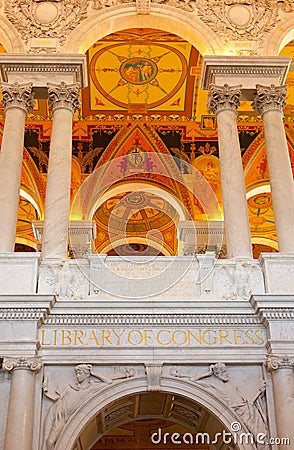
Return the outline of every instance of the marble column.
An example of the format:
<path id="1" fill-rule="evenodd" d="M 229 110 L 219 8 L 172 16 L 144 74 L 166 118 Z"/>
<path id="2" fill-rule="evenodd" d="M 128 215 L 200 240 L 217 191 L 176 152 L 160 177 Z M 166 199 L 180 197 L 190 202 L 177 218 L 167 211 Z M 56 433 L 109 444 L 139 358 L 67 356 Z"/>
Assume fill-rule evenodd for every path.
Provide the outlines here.
<path id="1" fill-rule="evenodd" d="M 68 85 L 63 82 L 59 85 L 48 84 L 48 88 L 49 104 L 52 110 L 52 131 L 49 158 L 44 222 L 44 231 L 42 239 L 42 253 L 43 259 L 50 258 L 65 260 L 67 252 L 68 240 L 70 200 L 71 174 L 72 148 L 72 126 L 73 114 L 79 106 L 79 84 Z"/>
<path id="2" fill-rule="evenodd" d="M 2 83 L 2 99 L 6 116 L 5 120 L 2 144 L 0 156 L 0 252 L 14 252 L 14 247 L 17 222 L 22 165 L 24 138 L 25 119 L 28 112 L 34 107 L 34 103 L 32 89 L 32 84 L 15 84 Z"/>
<path id="3" fill-rule="evenodd" d="M 240 103 L 241 86 L 229 86 L 226 84 L 222 86 L 211 85 L 208 103 L 208 109 L 217 116 L 221 180 L 226 236 L 228 258 L 252 258 L 252 253 L 247 204 L 242 163 L 240 146 L 236 121 L 237 113 L 237 109 Z"/>
<path id="4" fill-rule="evenodd" d="M 266 366 L 268 370 L 272 375 L 274 396 L 275 418 L 276 416 L 277 432 L 278 438 L 289 438 L 292 446 L 294 442 L 294 429 L 293 425 L 294 405 L 294 360 L 284 355 L 282 356 L 277 356 L 269 355 L 266 362 Z M 290 445 L 279 445 L 279 449 L 289 449 Z"/>
<path id="5" fill-rule="evenodd" d="M 287 86 L 277 86 L 272 85 L 269 87 L 256 85 L 257 92 L 254 98 L 253 107 L 262 117 L 264 124 L 264 130 L 267 155 L 267 159 L 271 188 L 276 228 L 280 252 L 285 252 L 289 253 L 294 252 L 294 235 L 293 231 L 294 215 L 294 185 L 290 159 L 283 121 L 283 110 L 286 104 L 285 99 L 287 92 Z"/>
<path id="6" fill-rule="evenodd" d="M 37 358 L 5 358 L 3 364 L 3 369 L 11 373 L 11 383 L 8 410 L 6 432 L 5 437 L 4 450 L 14 450 L 20 448 L 23 450 L 32 450 L 33 446 L 34 412 L 35 384 L 35 375 L 41 368 L 41 361 Z"/>

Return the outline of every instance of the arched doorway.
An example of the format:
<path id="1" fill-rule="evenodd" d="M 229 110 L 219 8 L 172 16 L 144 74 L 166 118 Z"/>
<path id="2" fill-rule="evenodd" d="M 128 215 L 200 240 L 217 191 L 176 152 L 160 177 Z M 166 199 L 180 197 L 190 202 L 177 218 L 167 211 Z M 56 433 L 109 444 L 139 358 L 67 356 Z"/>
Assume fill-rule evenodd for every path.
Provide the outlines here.
<path id="1" fill-rule="evenodd" d="M 159 448 L 157 444 L 160 440 L 164 448 L 182 448 L 180 447 L 166 447 L 162 439 L 168 440 L 164 433 L 175 432 L 188 441 L 194 440 L 192 448 L 200 450 L 217 449 L 227 450 L 231 449 L 248 450 L 256 450 L 255 444 L 248 442 L 232 442 L 228 445 L 224 445 L 223 439 L 217 438 L 224 432 L 233 432 L 232 424 L 237 423 L 248 434 L 248 430 L 240 418 L 220 399 L 210 392 L 196 385 L 183 380 L 161 377 L 161 388 L 152 382 L 148 387 L 146 383 L 146 377 L 142 377 L 129 379 L 101 390 L 84 402 L 68 420 L 55 445 L 55 450 L 97 450 L 102 448 L 111 450 L 118 449 L 130 449 L 134 448 L 143 450 L 151 448 Z M 119 445 L 110 448 L 104 443 L 117 440 L 120 432 L 124 436 L 132 434 L 134 442 L 129 441 L 127 446 Z M 150 437 L 151 447 L 148 442 L 144 445 L 138 441 L 135 446 L 136 435 L 135 428 L 143 440 Z M 202 433 L 198 438 L 198 445 L 194 438 L 196 433 Z M 213 447 L 206 444 L 213 441 Z M 121 445 L 125 439 L 120 439 Z M 152 370 L 154 376 L 157 372 Z"/>

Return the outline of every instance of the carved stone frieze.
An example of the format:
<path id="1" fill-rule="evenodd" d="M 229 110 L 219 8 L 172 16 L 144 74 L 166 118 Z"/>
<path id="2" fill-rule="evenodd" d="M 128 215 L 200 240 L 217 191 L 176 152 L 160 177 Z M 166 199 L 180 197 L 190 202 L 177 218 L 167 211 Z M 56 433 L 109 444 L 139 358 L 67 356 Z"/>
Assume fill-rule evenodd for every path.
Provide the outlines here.
<path id="1" fill-rule="evenodd" d="M 5 2 L 5 13 L 7 17 L 19 32 L 26 43 L 32 38 L 56 38 L 61 45 L 64 42 L 69 34 L 82 20 L 86 18 L 89 0 L 53 0 L 49 1 L 45 0 L 14 0 Z"/>
<path id="2" fill-rule="evenodd" d="M 211 85 L 210 89 L 211 89 L 209 94 L 207 107 L 214 115 L 221 111 L 229 109 L 236 111 L 237 115 L 237 110 L 240 104 L 241 85 L 235 86 L 229 86 L 227 83 L 223 86 Z"/>
<path id="3" fill-rule="evenodd" d="M 43 391 L 44 395 L 55 402 L 51 406 L 45 419 L 43 437 L 43 445 L 42 450 L 49 450 L 53 449 L 62 429 L 70 417 L 83 402 L 100 390 L 103 386 L 113 384 L 116 380 L 128 378 L 135 376 L 136 372 L 133 368 L 115 368 L 113 376 L 106 376 L 93 370 L 92 364 L 84 363 L 76 366 L 75 371 L 77 381 L 73 384 L 67 384 L 61 393 L 55 389 L 51 389 L 48 385 L 48 379 L 44 376 L 43 387 Z"/>
<path id="4" fill-rule="evenodd" d="M 32 91 L 32 83 L 20 84 L 16 82 L 12 84 L 2 82 L 2 101 L 4 105 L 5 112 L 10 108 L 19 108 L 25 111 L 26 115 L 30 110 L 32 110 L 35 104 L 34 98 L 34 94 Z"/>
<path id="5" fill-rule="evenodd" d="M 274 370 L 281 369 L 294 369 L 294 359 L 292 359 L 286 355 L 268 355 L 267 359 L 265 363 L 265 366 L 269 372 L 276 371 Z"/>
<path id="6" fill-rule="evenodd" d="M 80 85 L 77 83 L 71 85 L 61 82 L 60 85 L 55 85 L 48 82 L 48 102 L 53 112 L 58 109 L 69 109 L 73 114 L 78 109 L 80 105 L 79 92 Z"/>
<path id="7" fill-rule="evenodd" d="M 4 360 L 2 366 L 4 371 L 10 372 L 14 370 L 30 370 L 36 373 L 41 369 L 42 365 L 41 360 L 38 358 L 28 358 L 21 357 L 17 358 L 4 358 Z"/>
<path id="8" fill-rule="evenodd" d="M 256 87 L 256 95 L 254 96 L 254 100 L 252 104 L 253 107 L 258 113 L 262 115 L 268 111 L 277 110 L 282 112 L 286 105 L 286 97 L 288 89 L 288 86 L 284 85 L 285 86 L 277 86 L 273 85 L 269 86 L 264 86 L 257 84 Z"/>
<path id="9" fill-rule="evenodd" d="M 248 385 L 241 386 L 232 380 L 225 362 L 218 362 L 209 366 L 208 372 L 193 375 L 185 373 L 185 369 L 177 366 L 170 370 L 170 376 L 177 378 L 183 378 L 203 388 L 224 401 L 226 405 L 232 409 L 255 438 L 258 433 L 263 433 L 266 437 L 268 434 L 268 427 L 265 400 L 264 400 L 266 388 L 265 381 L 262 379 L 256 381 L 251 393 L 247 392 Z M 269 450 L 268 445 L 262 448 Z M 258 449 L 262 447 L 257 447 Z"/>

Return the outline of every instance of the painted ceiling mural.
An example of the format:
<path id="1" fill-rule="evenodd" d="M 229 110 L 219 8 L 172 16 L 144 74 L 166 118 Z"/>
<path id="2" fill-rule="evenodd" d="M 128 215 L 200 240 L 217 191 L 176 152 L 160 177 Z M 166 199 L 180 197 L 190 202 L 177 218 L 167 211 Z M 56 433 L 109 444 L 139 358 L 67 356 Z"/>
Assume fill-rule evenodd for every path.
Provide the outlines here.
<path id="1" fill-rule="evenodd" d="M 71 198 L 73 219 L 89 219 L 91 210 L 97 225 L 96 248 L 98 252 L 107 251 L 110 255 L 116 252 L 109 239 L 107 217 L 113 216 L 111 206 L 121 203 L 123 191 L 128 196 L 142 183 L 174 196 L 187 212 L 187 217 L 197 220 L 205 220 L 204 208 L 193 197 L 193 170 L 199 171 L 207 181 L 220 205 L 219 220 L 222 215 L 221 187 L 216 119 L 206 108 L 208 93 L 199 88 L 202 59 L 198 51 L 187 42 L 172 34 L 152 29 L 131 29 L 112 34 L 95 43 L 87 52 L 89 84 L 81 93 L 81 107 L 74 115 L 72 150 L 72 175 Z M 249 102 L 243 101 L 240 106 L 237 121 L 248 202 L 248 207 L 253 247 L 255 256 L 262 250 L 277 251 L 277 241 L 270 189 L 262 120 L 253 110 Z M 34 206 L 38 219 L 43 218 L 51 129 L 51 114 L 46 100 L 37 100 L 34 109 L 29 113 L 26 124 L 22 188 Z M 139 209 L 130 216 L 127 243 L 116 242 L 123 252 L 146 252 L 146 234 L 152 229 L 160 231 L 163 254 L 176 254 L 178 245 L 176 230 L 179 217 L 165 211 L 159 201 L 162 196 L 154 197 L 155 203 L 147 196 Z M 286 82 L 289 88 L 284 118 L 290 157 L 294 173 L 294 71 L 292 65 Z M 23 232 L 19 224 L 18 243 L 36 248 L 36 240 L 31 229 Z M 92 210 L 98 199 L 109 187 L 118 189 L 112 197 Z M 172 158 L 173 162 L 161 166 L 152 160 L 153 155 L 160 155 Z M 282 50 L 281 55 L 294 57 L 294 44 L 290 43 Z M 23 207 L 19 219 L 30 221 L 31 212 Z M 0 107 L 0 140 L 3 132 L 4 110 Z M 108 161 L 114 161 L 109 171 Z M 96 191 L 98 185 L 104 189 Z"/>

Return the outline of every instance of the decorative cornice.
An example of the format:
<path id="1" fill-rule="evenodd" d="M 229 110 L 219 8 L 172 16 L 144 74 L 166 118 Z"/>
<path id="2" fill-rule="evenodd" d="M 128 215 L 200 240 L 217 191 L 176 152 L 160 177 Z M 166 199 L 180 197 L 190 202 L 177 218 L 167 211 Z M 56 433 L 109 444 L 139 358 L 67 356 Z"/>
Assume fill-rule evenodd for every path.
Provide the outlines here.
<path id="1" fill-rule="evenodd" d="M 4 360 L 2 366 L 4 371 L 10 372 L 14 370 L 30 370 L 36 373 L 39 372 L 42 366 L 42 363 L 40 359 L 40 358 L 33 357 L 35 358 L 28 358 L 21 357 L 17 358 L 4 358 Z"/>
<path id="2" fill-rule="evenodd" d="M 78 109 L 80 105 L 79 92 L 80 85 L 77 83 L 70 85 L 65 84 L 67 83 L 61 82 L 60 85 L 55 85 L 48 82 L 48 98 L 49 96 L 48 103 L 51 108 L 53 113 L 58 109 L 66 109 L 70 110 L 73 114 Z"/>
<path id="3" fill-rule="evenodd" d="M 258 113 L 262 115 L 269 111 L 277 111 L 282 112 L 286 105 L 286 95 L 289 87 L 285 85 L 281 86 L 276 86 L 272 84 L 271 86 L 264 86 L 257 84 L 256 87 L 256 94 L 253 101 L 252 106 Z"/>
<path id="4" fill-rule="evenodd" d="M 5 114 L 9 108 L 18 108 L 22 110 L 27 114 L 31 110 L 32 110 L 35 104 L 34 98 L 34 94 L 32 91 L 32 83 L 24 84 L 20 84 L 16 82 L 12 84 L 2 82 L 2 102 L 4 105 Z"/>
<path id="5" fill-rule="evenodd" d="M 281 369 L 294 369 L 294 359 L 292 359 L 286 355 L 268 355 L 265 364 L 265 366 L 269 372 L 276 371 L 274 370 Z"/>
<path id="6" fill-rule="evenodd" d="M 185 316 L 184 315 L 168 314 L 144 314 L 140 315 L 136 314 L 123 314 L 95 315 L 85 314 L 73 315 L 69 314 L 65 315 L 61 314 L 55 314 L 50 316 L 45 319 L 45 325 L 60 325 L 83 326 L 87 325 L 106 326 L 131 326 L 136 325 L 145 326 L 166 326 L 170 327 L 171 325 L 192 326 L 196 325 L 209 326 L 221 325 L 227 326 L 250 325 L 252 326 L 261 325 L 261 320 L 252 314 L 245 315 L 215 314 L 193 314 Z"/>
<path id="7" fill-rule="evenodd" d="M 45 309 L 23 308 L 1 308 L 0 311 L 0 320 L 18 320 L 16 321 L 22 320 L 20 321 L 26 320 L 30 321 L 35 320 L 33 321 L 38 321 L 39 324 L 43 323 L 44 318 L 48 313 L 49 312 Z"/>
<path id="8" fill-rule="evenodd" d="M 237 110 L 240 104 L 241 85 L 235 86 L 229 86 L 227 83 L 223 86 L 211 85 L 211 89 L 209 94 L 207 107 L 213 114 L 217 114 L 222 111 L 229 109 L 235 111 L 237 116 Z"/>

